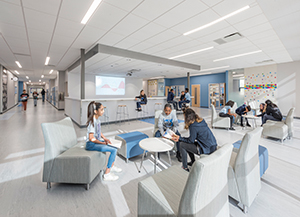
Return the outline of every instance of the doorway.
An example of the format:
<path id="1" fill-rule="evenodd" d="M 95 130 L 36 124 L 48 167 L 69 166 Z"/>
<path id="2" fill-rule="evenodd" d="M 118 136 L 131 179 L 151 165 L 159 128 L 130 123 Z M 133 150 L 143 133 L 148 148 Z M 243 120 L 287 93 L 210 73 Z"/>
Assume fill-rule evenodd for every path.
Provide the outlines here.
<path id="1" fill-rule="evenodd" d="M 200 107 L 200 84 L 196 84 L 198 85 L 192 85 L 192 96 L 194 96 L 194 98 L 192 98 L 192 107 Z"/>

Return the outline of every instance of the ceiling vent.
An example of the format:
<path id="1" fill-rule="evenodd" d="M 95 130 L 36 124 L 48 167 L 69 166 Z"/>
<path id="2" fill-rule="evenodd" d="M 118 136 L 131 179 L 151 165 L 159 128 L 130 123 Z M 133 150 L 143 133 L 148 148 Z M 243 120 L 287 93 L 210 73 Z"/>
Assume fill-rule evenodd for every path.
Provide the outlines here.
<path id="1" fill-rule="evenodd" d="M 235 41 L 244 37 L 239 33 L 237 32 L 235 33 L 233 33 L 226 36 L 225 37 L 214 40 L 214 42 L 215 42 L 220 45 L 223 44 L 230 42 Z"/>
<path id="2" fill-rule="evenodd" d="M 260 62 L 256 62 L 256 64 L 261 64 L 271 62 L 275 61 L 272 59 L 268 59 L 270 60 L 264 60 Z"/>

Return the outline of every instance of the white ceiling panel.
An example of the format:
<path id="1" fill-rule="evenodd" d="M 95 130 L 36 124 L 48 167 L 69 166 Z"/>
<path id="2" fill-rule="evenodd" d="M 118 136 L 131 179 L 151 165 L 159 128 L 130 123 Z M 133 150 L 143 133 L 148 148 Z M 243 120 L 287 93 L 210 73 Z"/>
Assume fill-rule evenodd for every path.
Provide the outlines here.
<path id="1" fill-rule="evenodd" d="M 74 42 L 75 38 L 72 38 L 59 35 L 55 35 L 53 38 L 51 46 L 52 48 L 52 45 L 62 46 L 64 50 L 65 46 L 67 48 Z M 58 46 L 57 49 L 60 49 Z"/>
<path id="2" fill-rule="evenodd" d="M 170 30 L 167 30 L 163 32 L 158 34 L 147 40 L 145 41 L 147 42 L 155 44 L 160 44 L 167 41 L 175 38 L 180 36 L 180 34 L 174 31 Z"/>
<path id="3" fill-rule="evenodd" d="M 126 37 L 123 35 L 122 35 L 115 33 L 111 31 L 110 32 L 101 37 L 101 39 L 97 42 L 99 43 L 112 46 L 113 45 L 117 43 L 117 42 L 122 40 Z"/>
<path id="4" fill-rule="evenodd" d="M 265 16 L 264 14 L 259 14 L 261 15 L 258 15 L 249 19 L 245 20 L 234 25 L 234 26 L 238 31 L 242 31 L 255 26 L 266 23 L 267 21 L 268 23 L 268 21 Z"/>
<path id="5" fill-rule="evenodd" d="M 93 1 L 93 0 L 76 1 L 74 0 L 63 0 L 60 12 L 59 17 L 63 18 L 80 23 L 86 13 L 91 5 Z M 102 6 L 103 3 L 102 2 L 98 8 Z"/>
<path id="6" fill-rule="evenodd" d="M 22 66 L 23 70 L 33 70 L 32 62 L 31 57 L 31 56 L 15 55 L 18 61 L 19 61 Z"/>
<path id="7" fill-rule="evenodd" d="M 127 16 L 118 23 L 112 30 L 113 31 L 119 34 L 123 34 L 127 36 L 133 33 L 141 28 L 146 25 L 149 21 L 143 18 L 141 18 L 135 15 L 130 14 Z"/>
<path id="8" fill-rule="evenodd" d="M 121 9 L 113 6 L 104 2 L 103 1 L 98 9 L 91 18 L 87 24 L 88 25 L 97 28 L 107 31 L 111 29 L 113 27 L 125 17 L 128 13 L 128 12 Z"/>
<path id="9" fill-rule="evenodd" d="M 201 0 L 201 1 L 210 7 L 214 6 L 218 4 L 224 0 Z"/>
<path id="10" fill-rule="evenodd" d="M 202 12 L 203 11 L 208 9 L 208 6 L 198 0 L 189 0 L 183 2 L 179 5 L 167 13 L 164 14 L 154 21 L 157 23 L 168 28 L 170 28 L 175 25 L 196 15 Z M 183 11 L 182 8 L 186 8 Z"/>
<path id="11" fill-rule="evenodd" d="M 141 40 L 145 40 L 150 38 L 164 31 L 166 29 L 160 25 L 153 23 L 148 23 L 148 24 L 132 34 L 131 37 L 140 39 Z"/>
<path id="12" fill-rule="evenodd" d="M 248 37 L 249 36 L 255 35 L 260 33 L 266 31 L 273 29 L 269 22 L 268 22 L 255 26 L 250 27 L 252 28 L 248 28 L 244 30 L 240 31 L 240 33 L 244 36 Z"/>
<path id="13" fill-rule="evenodd" d="M 3 23 L 15 25 L 19 26 L 24 27 L 24 23 L 22 10 L 20 6 L 3 2 L 0 1 L 0 22 Z"/>
<path id="14" fill-rule="evenodd" d="M 46 32 L 38 30 L 32 29 L 28 29 L 28 34 L 30 42 L 31 41 L 35 41 L 37 42 L 49 44 L 51 39 L 52 34 L 50 34 Z"/>
<path id="15" fill-rule="evenodd" d="M 18 47 L 23 48 L 25 48 L 25 52 L 22 54 L 30 54 L 28 46 L 28 41 L 26 40 L 17 39 L 12 37 L 5 37 L 6 42 L 7 42 L 10 47 L 14 47 L 18 50 Z M 15 50 L 12 51 L 15 53 L 19 53 L 19 52 Z"/>
<path id="16" fill-rule="evenodd" d="M 227 19 L 226 20 L 227 22 L 231 24 L 235 24 L 251 18 L 259 15 L 263 13 L 261 9 L 258 5 L 254 5 L 256 6 L 251 7 L 248 9 Z"/>
<path id="17" fill-rule="evenodd" d="M 85 26 L 80 23 L 79 23 L 65 19 L 61 18 L 59 18 L 57 22 L 57 24 L 55 30 L 55 35 L 59 35 L 75 39 L 80 32 L 84 27 Z"/>
<path id="18" fill-rule="evenodd" d="M 269 20 L 271 20 L 290 14 L 300 10 L 300 1 L 298 0 L 284 0 L 286 1 L 270 0 L 266 1 L 262 0 L 257 0 L 258 3 L 264 12 L 264 13 Z"/>
<path id="19" fill-rule="evenodd" d="M 25 17 L 27 26 L 27 28 L 32 29 L 43 31 L 48 33 L 52 33 L 53 31 L 56 19 L 56 17 L 52 15 L 50 15 L 40 12 L 29 9 L 24 8 Z"/>
<path id="20" fill-rule="evenodd" d="M 13 45 L 15 46 L 10 46 L 10 47 L 13 52 L 14 53 L 23 54 L 27 54 L 29 55 L 30 53 L 27 45 L 27 47 L 25 46 L 20 47 L 22 46 L 17 46 Z"/>
<path id="21" fill-rule="evenodd" d="M 132 0 L 128 1 L 112 0 L 104 0 L 105 3 L 110 4 L 123 10 L 130 11 L 134 9 L 136 7 L 141 3 L 144 1 L 142 0 Z"/>
<path id="22" fill-rule="evenodd" d="M 139 39 L 137 39 L 132 37 L 128 37 L 119 42 L 114 45 L 115 46 L 119 48 L 126 49 L 130 49 L 128 48 L 132 47 L 142 41 Z"/>
<path id="23" fill-rule="evenodd" d="M 62 0 L 26 0 L 22 0 L 23 5 L 26 9 L 27 8 L 50 14 L 56 16 L 58 13 L 61 1 Z"/>
<path id="24" fill-rule="evenodd" d="M 199 39 L 205 43 L 206 42 L 212 42 L 212 41 L 217 39 L 222 38 L 228 35 L 236 32 L 236 29 L 234 27 L 230 26 L 225 28 L 224 28 L 214 32 L 205 36 L 200 37 Z M 218 45 L 218 44 L 214 42 L 213 41 L 214 45 Z"/>
<path id="25" fill-rule="evenodd" d="M 1 23 L 1 20 L 0 22 L 0 34 L 1 32 L 4 36 L 5 37 L 13 37 L 17 39 L 20 39 L 27 40 L 26 29 L 23 27 L 9 24 Z"/>
<path id="26" fill-rule="evenodd" d="M 157 0 L 152 0 L 150 1 L 143 1 L 143 3 L 138 6 L 132 13 L 139 16 L 151 21 L 157 18 L 168 11 L 172 8 L 184 1 L 182 0 L 163 0 L 165 1 Z M 155 10 L 148 10 L 151 8 L 155 8 Z"/>

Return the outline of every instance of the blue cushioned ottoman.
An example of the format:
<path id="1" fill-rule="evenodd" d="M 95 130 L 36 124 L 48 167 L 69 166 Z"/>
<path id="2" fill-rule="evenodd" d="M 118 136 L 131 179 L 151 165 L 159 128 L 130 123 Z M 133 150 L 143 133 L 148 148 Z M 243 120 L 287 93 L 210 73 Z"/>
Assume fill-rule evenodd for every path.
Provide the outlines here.
<path id="1" fill-rule="evenodd" d="M 260 176 L 261 178 L 263 174 L 264 174 L 268 167 L 269 160 L 268 156 L 268 152 L 267 148 L 264 147 L 259 145 L 259 153 L 260 169 Z M 233 144 L 234 147 L 239 149 L 240 146 L 242 141 L 240 140 L 234 143 Z"/>
<path id="2" fill-rule="evenodd" d="M 133 132 L 116 135 L 115 138 L 115 139 L 120 140 L 122 141 L 122 145 L 120 149 L 118 149 L 118 154 L 122 155 L 126 160 L 127 163 L 128 161 L 128 159 L 135 156 L 142 154 L 143 154 L 144 151 L 141 147 L 140 149 L 139 143 L 140 141 L 146 138 L 149 138 L 146 134 L 136 131 Z"/>

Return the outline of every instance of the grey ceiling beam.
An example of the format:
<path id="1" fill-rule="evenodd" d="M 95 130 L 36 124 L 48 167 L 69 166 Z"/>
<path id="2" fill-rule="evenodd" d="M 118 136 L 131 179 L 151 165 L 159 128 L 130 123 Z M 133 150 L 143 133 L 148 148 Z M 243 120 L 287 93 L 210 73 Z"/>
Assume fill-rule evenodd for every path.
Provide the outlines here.
<path id="1" fill-rule="evenodd" d="M 90 50 L 86 53 L 85 57 L 86 57 L 85 61 L 86 61 L 95 55 L 99 53 L 100 53 L 128 58 L 145 61 L 148 62 L 153 62 L 161 64 L 174 66 L 195 70 L 199 70 L 199 72 L 201 68 L 200 65 L 197 65 L 183 62 L 169 59 L 155 56 L 147 54 L 137 52 L 123 49 L 110 46 L 101 44 L 97 44 Z M 64 71 L 66 71 L 70 72 L 71 71 L 80 65 L 80 61 L 81 59 L 80 58 L 77 60 L 70 66 Z"/>
<path id="2" fill-rule="evenodd" d="M 153 62 L 168 65 L 180 67 L 188 69 L 196 70 L 200 70 L 201 69 L 200 65 L 197 65 L 183 62 L 169 59 L 155 56 L 147 54 L 137 52 L 123 49 L 105 45 L 99 44 L 98 45 L 98 49 L 99 53 L 103 53 L 111 55 L 119 56 L 127 58 L 135 59 L 149 62 Z"/>

